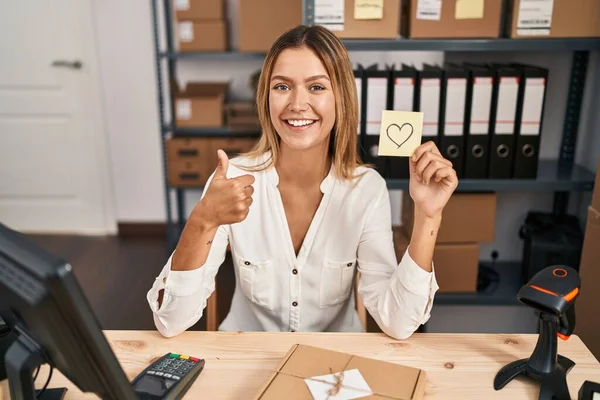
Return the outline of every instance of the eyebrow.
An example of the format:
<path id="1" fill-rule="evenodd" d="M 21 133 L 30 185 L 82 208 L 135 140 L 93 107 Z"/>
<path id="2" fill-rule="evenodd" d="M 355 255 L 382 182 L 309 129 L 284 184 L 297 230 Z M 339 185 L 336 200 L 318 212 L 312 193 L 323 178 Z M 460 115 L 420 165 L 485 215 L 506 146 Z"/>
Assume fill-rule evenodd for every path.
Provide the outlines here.
<path id="1" fill-rule="evenodd" d="M 328 76 L 324 75 L 314 75 L 316 76 L 312 76 L 305 79 L 305 82 L 314 81 L 320 79 L 325 79 L 329 81 L 330 80 Z M 280 80 L 289 81 L 287 82 L 291 81 L 291 79 L 287 77 L 279 75 L 276 75 L 271 78 L 271 81 L 278 79 Z"/>

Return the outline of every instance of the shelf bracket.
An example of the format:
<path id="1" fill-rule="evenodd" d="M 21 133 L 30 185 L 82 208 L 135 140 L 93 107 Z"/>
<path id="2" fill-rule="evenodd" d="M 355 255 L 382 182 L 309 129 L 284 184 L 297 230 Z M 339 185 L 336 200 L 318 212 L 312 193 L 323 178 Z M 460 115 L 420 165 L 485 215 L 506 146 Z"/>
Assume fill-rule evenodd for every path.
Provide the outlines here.
<path id="1" fill-rule="evenodd" d="M 316 0 L 303 0 L 303 24 L 311 26 L 314 24 L 314 1 Z"/>
<path id="2" fill-rule="evenodd" d="M 574 164 L 578 129 L 585 85 L 586 76 L 589 57 L 589 51 L 574 51 L 573 56 L 567 102 L 563 130 L 563 134 L 560 147 L 558 168 L 560 174 L 570 175 Z M 554 203 L 553 212 L 556 214 L 564 214 L 568 211 L 569 192 L 556 192 L 554 198 Z"/>

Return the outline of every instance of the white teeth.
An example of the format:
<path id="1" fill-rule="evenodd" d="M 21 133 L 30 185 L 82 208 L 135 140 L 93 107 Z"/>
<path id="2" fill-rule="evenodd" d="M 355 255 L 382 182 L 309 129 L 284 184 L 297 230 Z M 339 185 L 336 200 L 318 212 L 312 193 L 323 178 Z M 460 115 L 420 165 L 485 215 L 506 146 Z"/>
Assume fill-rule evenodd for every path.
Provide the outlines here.
<path id="1" fill-rule="evenodd" d="M 296 127 L 309 125 L 313 123 L 315 121 L 311 120 L 288 120 L 287 122 L 291 125 Z"/>

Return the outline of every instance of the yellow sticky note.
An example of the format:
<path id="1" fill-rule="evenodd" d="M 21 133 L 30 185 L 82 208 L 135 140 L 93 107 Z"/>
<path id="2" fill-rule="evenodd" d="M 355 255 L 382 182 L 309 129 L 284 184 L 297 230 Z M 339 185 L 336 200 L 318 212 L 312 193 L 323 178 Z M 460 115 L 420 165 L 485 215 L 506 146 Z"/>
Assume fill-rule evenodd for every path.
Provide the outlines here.
<path id="1" fill-rule="evenodd" d="M 408 157 L 412 156 L 416 148 L 421 144 L 423 124 L 423 113 L 419 112 L 397 111 L 384 110 L 382 113 L 382 119 L 378 151 L 378 155 L 383 156 L 404 156 Z"/>
<path id="2" fill-rule="evenodd" d="M 383 19 L 383 0 L 355 0 L 354 15 L 354 19 Z"/>
<path id="3" fill-rule="evenodd" d="M 456 0 L 455 13 L 455 19 L 479 19 L 483 18 L 484 14 L 484 0 Z"/>

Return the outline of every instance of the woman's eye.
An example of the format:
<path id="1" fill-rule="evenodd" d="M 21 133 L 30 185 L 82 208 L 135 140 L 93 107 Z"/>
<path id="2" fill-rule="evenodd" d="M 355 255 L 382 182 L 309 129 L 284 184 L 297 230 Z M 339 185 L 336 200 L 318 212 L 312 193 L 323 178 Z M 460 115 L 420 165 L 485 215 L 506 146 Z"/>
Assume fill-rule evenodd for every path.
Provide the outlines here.
<path id="1" fill-rule="evenodd" d="M 274 89 L 277 90 L 287 90 L 287 85 L 283 84 L 278 84 L 274 86 Z"/>
<path id="2" fill-rule="evenodd" d="M 326 90 L 324 89 L 326 88 L 321 85 L 314 85 L 310 88 L 312 89 L 310 90 L 317 91 Z"/>

